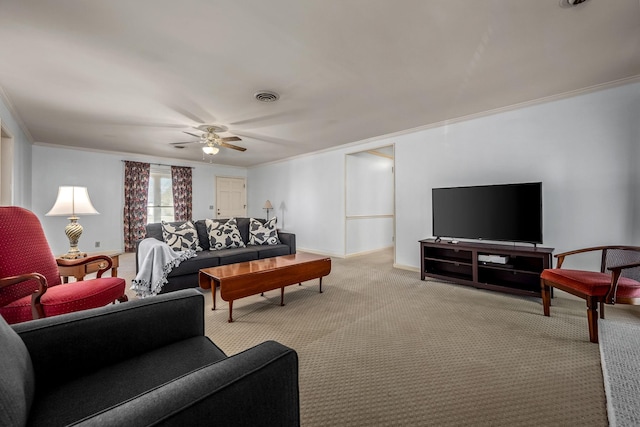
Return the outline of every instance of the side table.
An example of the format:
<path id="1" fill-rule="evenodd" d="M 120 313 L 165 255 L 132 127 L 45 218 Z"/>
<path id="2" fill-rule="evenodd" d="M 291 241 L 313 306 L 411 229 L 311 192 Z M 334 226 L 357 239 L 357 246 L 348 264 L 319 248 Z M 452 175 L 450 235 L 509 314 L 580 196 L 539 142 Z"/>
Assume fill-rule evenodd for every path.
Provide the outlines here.
<path id="1" fill-rule="evenodd" d="M 63 283 L 68 283 L 69 277 L 74 277 L 78 281 L 82 281 L 85 275 L 96 272 L 104 266 L 105 261 L 98 261 L 90 263 L 76 266 L 62 266 L 58 265 L 59 273 L 62 279 Z M 107 251 L 103 252 L 87 253 L 87 257 L 99 255 L 105 255 L 110 257 L 112 261 L 112 277 L 117 277 L 117 271 L 119 264 L 119 256 L 123 252 L 115 251 Z"/>

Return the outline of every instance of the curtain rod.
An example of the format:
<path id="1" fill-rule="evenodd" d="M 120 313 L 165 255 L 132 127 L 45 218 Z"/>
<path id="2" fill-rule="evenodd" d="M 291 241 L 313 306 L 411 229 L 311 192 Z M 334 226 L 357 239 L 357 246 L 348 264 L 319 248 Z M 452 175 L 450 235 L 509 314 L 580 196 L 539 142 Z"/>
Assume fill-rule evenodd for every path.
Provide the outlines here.
<path id="1" fill-rule="evenodd" d="M 164 164 L 148 162 L 138 162 L 141 163 L 147 163 L 151 165 L 165 166 L 169 166 L 169 167 L 173 166 L 182 167 L 190 167 L 188 166 L 181 166 Z M 194 166 L 190 166 L 191 169 L 195 169 L 195 167 Z M 128 160 L 121 160 L 122 162 L 126 162 Z"/>

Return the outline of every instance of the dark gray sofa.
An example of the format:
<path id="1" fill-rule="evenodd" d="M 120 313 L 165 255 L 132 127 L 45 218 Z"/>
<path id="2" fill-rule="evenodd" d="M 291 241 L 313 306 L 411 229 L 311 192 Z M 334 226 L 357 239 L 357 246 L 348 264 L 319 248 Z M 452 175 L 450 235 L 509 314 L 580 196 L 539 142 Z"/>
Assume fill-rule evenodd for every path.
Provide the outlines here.
<path id="1" fill-rule="evenodd" d="M 298 359 L 295 351 L 273 341 L 268 341 L 229 357 L 204 335 L 204 296 L 194 289 L 190 289 L 114 305 L 26 322 L 10 326 L 0 316 L 0 426 L 77 425 L 124 426 L 172 425 L 181 426 L 213 425 L 228 426 L 296 426 L 300 424 L 299 410 Z"/>
<path id="2" fill-rule="evenodd" d="M 162 287 L 161 294 L 177 290 L 198 287 L 198 273 L 200 269 L 284 255 L 296 254 L 296 243 L 295 234 L 278 231 L 278 236 L 281 244 L 275 245 L 248 245 L 249 239 L 249 230 L 250 218 L 236 218 L 239 231 L 243 241 L 247 246 L 243 248 L 233 248 L 218 250 L 210 250 L 205 220 L 194 221 L 200 244 L 204 251 L 198 251 L 196 257 L 184 261 L 167 275 L 167 283 Z M 162 223 L 152 223 L 146 225 L 146 238 L 153 237 L 163 242 Z M 178 226 L 185 222 L 172 222 L 171 224 Z M 136 273 L 138 266 L 138 256 L 136 252 Z M 262 223 L 266 221 L 259 219 Z"/>

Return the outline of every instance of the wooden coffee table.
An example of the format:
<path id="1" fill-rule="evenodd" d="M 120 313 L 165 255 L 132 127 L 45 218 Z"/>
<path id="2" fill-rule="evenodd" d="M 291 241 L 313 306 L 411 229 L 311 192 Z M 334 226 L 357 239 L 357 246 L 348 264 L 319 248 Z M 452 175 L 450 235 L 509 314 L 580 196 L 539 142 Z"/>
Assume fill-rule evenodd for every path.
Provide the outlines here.
<path id="1" fill-rule="evenodd" d="M 233 322 L 232 313 L 233 301 L 245 297 L 280 288 L 281 292 L 281 306 L 284 306 L 284 288 L 287 286 L 318 278 L 319 282 L 319 292 L 322 293 L 322 278 L 331 272 L 331 260 L 327 257 L 304 253 L 281 256 L 203 269 L 199 270 L 199 286 L 204 289 L 212 289 L 213 309 L 216 310 L 216 286 L 220 287 L 221 298 L 229 303 L 229 317 L 228 322 Z"/>

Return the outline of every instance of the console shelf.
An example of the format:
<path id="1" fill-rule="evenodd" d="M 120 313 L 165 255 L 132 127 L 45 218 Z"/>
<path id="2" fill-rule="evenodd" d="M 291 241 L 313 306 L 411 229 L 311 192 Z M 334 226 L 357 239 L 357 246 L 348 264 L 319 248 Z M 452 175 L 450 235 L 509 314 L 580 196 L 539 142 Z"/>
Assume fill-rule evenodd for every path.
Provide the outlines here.
<path id="1" fill-rule="evenodd" d="M 454 243 L 443 241 L 437 242 L 433 239 L 420 240 L 421 279 L 428 277 L 454 282 L 458 284 L 516 294 L 541 297 L 539 275 L 543 270 L 552 266 L 552 256 L 553 248 L 517 246 L 476 242 L 462 242 Z M 479 261 L 481 255 L 489 255 L 507 257 L 509 261 L 505 264 Z"/>

